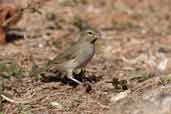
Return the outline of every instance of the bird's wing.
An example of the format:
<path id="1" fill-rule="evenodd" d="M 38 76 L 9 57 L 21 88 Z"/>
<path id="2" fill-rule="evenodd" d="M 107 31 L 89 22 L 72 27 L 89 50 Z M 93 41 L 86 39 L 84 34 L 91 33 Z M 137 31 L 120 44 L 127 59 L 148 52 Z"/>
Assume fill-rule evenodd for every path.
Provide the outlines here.
<path id="1" fill-rule="evenodd" d="M 54 64 L 60 64 L 71 60 L 76 59 L 78 55 L 78 51 L 80 50 L 80 45 L 82 44 L 75 44 L 75 45 L 70 47 L 70 48 L 65 50 L 64 52 L 60 54 L 52 60 L 51 59 L 48 63 L 49 65 Z"/>
<path id="2" fill-rule="evenodd" d="M 37 74 L 44 72 L 42 73 L 46 72 L 44 73 L 54 72 L 56 73 L 59 69 L 59 72 L 61 68 L 63 63 L 71 61 L 73 61 L 77 60 L 78 55 L 78 51 L 81 49 L 80 46 L 82 44 L 76 44 L 70 47 L 70 48 L 66 50 L 62 53 L 60 54 L 52 60 L 49 60 L 47 64 L 42 68 L 39 69 L 33 72 L 35 73 L 32 74 L 36 74 L 39 73 Z"/>
<path id="3" fill-rule="evenodd" d="M 48 62 L 47 67 L 47 71 L 54 72 L 63 70 L 63 65 L 68 62 L 73 61 L 74 61 L 78 58 L 77 57 L 74 53 L 75 52 L 67 51 L 63 51 L 65 52 L 61 54 L 56 57 L 52 60 Z"/>

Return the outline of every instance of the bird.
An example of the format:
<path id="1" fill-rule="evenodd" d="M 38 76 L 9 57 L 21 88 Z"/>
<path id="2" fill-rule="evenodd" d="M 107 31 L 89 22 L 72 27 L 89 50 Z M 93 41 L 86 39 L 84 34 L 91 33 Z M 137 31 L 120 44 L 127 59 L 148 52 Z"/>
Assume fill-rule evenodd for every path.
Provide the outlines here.
<path id="1" fill-rule="evenodd" d="M 101 37 L 101 33 L 93 29 L 89 29 L 82 31 L 80 34 L 78 41 L 74 43 L 71 47 L 68 48 L 58 55 L 53 59 L 48 61 L 47 66 L 46 64 L 46 69 L 44 73 L 44 75 L 50 75 L 54 76 L 58 75 L 54 73 L 60 72 L 64 72 L 65 75 L 66 73 L 67 78 L 77 83 L 77 84 L 81 84 L 81 82 L 74 78 L 73 75 L 74 70 L 84 68 L 93 57 L 95 53 L 95 44 L 96 40 L 100 38 Z"/>
<path id="2" fill-rule="evenodd" d="M 42 68 L 37 68 L 37 66 L 35 63 L 35 68 L 32 69 L 31 76 L 36 75 L 38 73 L 51 76 L 57 76 L 61 73 L 58 72 L 66 73 L 66 76 L 71 80 L 77 83 L 77 84 L 81 84 L 81 82 L 74 78 L 73 75 L 74 70 L 81 68 L 84 68 L 93 57 L 95 53 L 95 43 L 97 39 L 101 38 L 101 33 L 93 29 L 87 29 L 83 31 L 82 31 L 80 35 L 79 40 L 75 43 L 69 48 L 68 48 L 58 55 L 53 59 L 48 61 L 48 63 Z M 3 94 L 2 93 L 2 84 L 0 80 L 0 105 L 1 103 L 1 97 L 6 100 L 13 103 L 24 103 L 33 102 L 29 100 L 28 101 L 20 100 L 15 100 L 10 98 Z"/>

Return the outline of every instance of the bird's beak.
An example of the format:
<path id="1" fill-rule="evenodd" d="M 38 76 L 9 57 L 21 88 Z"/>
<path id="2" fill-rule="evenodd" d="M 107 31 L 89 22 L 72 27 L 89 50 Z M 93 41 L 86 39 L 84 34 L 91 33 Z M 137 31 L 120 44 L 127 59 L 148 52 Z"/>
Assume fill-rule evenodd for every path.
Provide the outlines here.
<path id="1" fill-rule="evenodd" d="M 101 33 L 99 31 L 95 36 L 93 40 L 90 42 L 95 43 L 96 41 L 96 40 L 101 38 Z"/>
<path id="2" fill-rule="evenodd" d="M 102 34 L 101 36 L 101 32 L 98 32 L 96 35 L 96 39 L 97 39 L 101 38 Z"/>

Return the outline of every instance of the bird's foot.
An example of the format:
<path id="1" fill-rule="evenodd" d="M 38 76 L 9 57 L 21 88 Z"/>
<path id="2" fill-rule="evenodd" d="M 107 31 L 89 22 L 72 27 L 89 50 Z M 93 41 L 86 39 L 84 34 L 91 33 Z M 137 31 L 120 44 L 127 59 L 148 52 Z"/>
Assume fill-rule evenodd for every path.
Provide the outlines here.
<path id="1" fill-rule="evenodd" d="M 68 78 L 73 81 L 80 85 L 81 84 L 82 84 L 80 81 L 70 76 Z"/>

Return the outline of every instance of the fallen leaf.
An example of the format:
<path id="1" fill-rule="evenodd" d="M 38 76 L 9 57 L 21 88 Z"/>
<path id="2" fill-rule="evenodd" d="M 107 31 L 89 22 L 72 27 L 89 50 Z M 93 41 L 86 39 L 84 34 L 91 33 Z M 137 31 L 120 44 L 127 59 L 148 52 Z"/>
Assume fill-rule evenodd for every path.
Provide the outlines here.
<path id="1" fill-rule="evenodd" d="M 1 27 L 0 29 L 0 44 L 4 44 L 6 41 L 5 37 L 6 39 L 6 35 L 3 29 Z"/>

